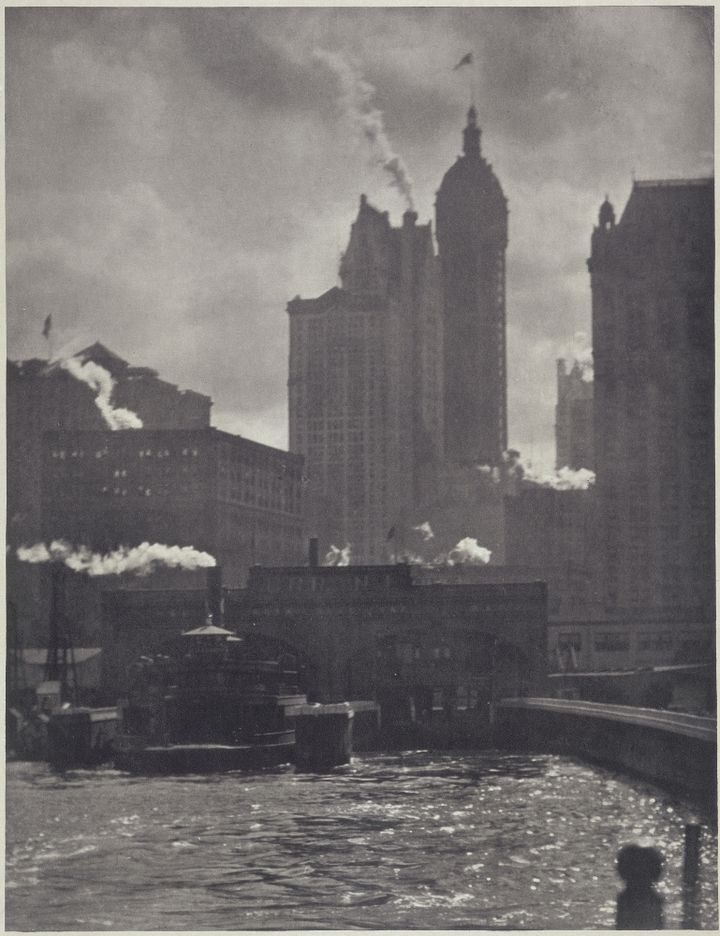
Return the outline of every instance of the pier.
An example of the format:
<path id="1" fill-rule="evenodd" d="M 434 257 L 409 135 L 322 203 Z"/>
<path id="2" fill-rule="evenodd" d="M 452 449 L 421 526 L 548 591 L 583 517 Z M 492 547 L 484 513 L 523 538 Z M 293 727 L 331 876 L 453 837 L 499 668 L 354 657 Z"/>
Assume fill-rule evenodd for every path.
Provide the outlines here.
<path id="1" fill-rule="evenodd" d="M 575 755 L 624 770 L 711 803 L 715 798 L 717 731 L 716 719 L 666 711 L 588 702 L 537 698 L 503 699 L 494 708 L 494 739 L 499 747 Z"/>

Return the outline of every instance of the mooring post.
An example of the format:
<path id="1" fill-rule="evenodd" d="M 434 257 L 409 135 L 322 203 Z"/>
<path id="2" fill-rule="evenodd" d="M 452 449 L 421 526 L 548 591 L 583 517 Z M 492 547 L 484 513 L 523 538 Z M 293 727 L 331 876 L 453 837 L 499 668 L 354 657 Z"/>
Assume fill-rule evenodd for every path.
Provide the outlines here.
<path id="1" fill-rule="evenodd" d="M 683 882 L 682 890 L 683 906 L 682 929 L 698 929 L 699 877 L 701 830 L 700 824 L 687 824 L 685 828 L 684 849 Z"/>
<path id="2" fill-rule="evenodd" d="M 663 858 L 660 852 L 653 847 L 636 844 L 628 844 L 621 848 L 617 856 L 617 872 L 626 884 L 625 889 L 617 895 L 616 929 L 627 930 L 664 929 L 663 908 L 664 898 L 656 892 L 654 885 L 662 876 Z"/>

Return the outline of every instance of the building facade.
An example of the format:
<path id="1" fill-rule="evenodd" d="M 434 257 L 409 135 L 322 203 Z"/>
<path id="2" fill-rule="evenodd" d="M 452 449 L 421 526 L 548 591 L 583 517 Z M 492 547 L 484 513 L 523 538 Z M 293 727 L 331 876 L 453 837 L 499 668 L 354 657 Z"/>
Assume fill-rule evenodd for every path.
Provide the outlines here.
<path id="1" fill-rule="evenodd" d="M 549 615 L 551 620 L 576 619 L 589 620 L 598 613 L 597 578 L 595 574 L 595 506 L 593 490 L 557 490 L 528 482 L 519 481 L 514 492 L 505 496 L 505 558 L 508 566 L 532 570 L 533 576 L 547 582 Z"/>
<path id="2" fill-rule="evenodd" d="M 576 362 L 572 363 L 569 369 L 566 361 L 560 358 L 557 362 L 557 397 L 555 426 L 556 444 L 556 469 L 569 468 L 573 470 L 585 469 L 594 470 L 594 460 L 593 445 L 594 440 L 593 417 L 593 381 L 587 377 L 585 369 Z"/>
<path id="3" fill-rule="evenodd" d="M 304 555 L 302 504 L 302 458 L 210 427 L 196 430 L 63 431 L 45 434 L 43 458 L 43 540 L 62 538 L 101 553 L 146 542 L 193 547 L 211 553 L 224 567 L 228 581 L 239 587 L 250 566 L 258 563 L 284 565 Z"/>
<path id="4" fill-rule="evenodd" d="M 404 531 L 412 521 L 413 507 L 433 485 L 442 456 L 442 333 L 437 275 L 430 225 L 416 225 L 416 214 L 406 211 L 401 229 L 391 227 L 387 214 L 375 210 L 363 197 L 340 268 L 341 285 L 313 300 L 293 299 L 288 305 L 290 323 L 289 398 L 290 450 L 305 455 L 310 532 L 319 537 L 324 546 L 351 544 L 354 562 L 387 562 L 397 550 Z"/>
<path id="5" fill-rule="evenodd" d="M 43 436 L 46 431 L 71 430 L 105 430 L 107 426 L 95 401 L 96 394 L 88 385 L 75 378 L 56 362 L 34 359 L 25 361 L 8 361 L 6 391 L 7 471 L 7 544 L 10 549 L 7 560 L 7 596 L 24 640 L 43 643 L 43 634 L 47 625 L 49 582 L 47 567 L 18 562 L 14 555 L 17 547 L 38 542 L 44 537 L 42 481 Z M 193 391 L 183 390 L 162 379 L 150 368 L 132 366 L 99 342 L 73 355 L 80 364 L 91 362 L 105 370 L 114 384 L 111 400 L 113 406 L 129 409 L 150 429 L 199 429 L 210 425 L 211 398 Z"/>
<path id="6" fill-rule="evenodd" d="M 226 591 L 224 624 L 244 639 L 271 650 L 291 653 L 297 658 L 305 689 L 312 699 L 328 702 L 362 698 L 379 700 L 383 706 L 383 719 L 411 720 L 485 709 L 491 697 L 536 692 L 546 672 L 546 597 L 543 583 L 470 583 L 426 581 L 407 565 L 330 567 L 305 566 L 282 568 L 252 567 L 246 589 Z M 162 652 L 163 644 L 203 616 L 205 604 L 203 592 L 186 593 L 187 600 L 178 600 L 177 593 L 109 591 L 104 594 L 104 657 L 109 668 L 107 685 L 115 685 L 136 655 Z"/>
<path id="7" fill-rule="evenodd" d="M 507 404 L 505 254 L 508 241 L 508 215 L 507 202 L 491 166 L 481 155 L 480 135 L 475 108 L 471 106 L 463 136 L 463 153 L 444 176 L 436 199 L 436 226 L 443 289 L 445 449 L 447 459 L 459 465 L 474 464 L 500 465 L 507 446 Z"/>
<path id="8" fill-rule="evenodd" d="M 714 424 L 713 401 L 714 361 L 713 332 L 714 246 L 713 180 L 635 182 L 621 219 L 617 222 L 611 203 L 604 201 L 593 236 L 589 264 L 592 292 L 595 409 L 594 413 L 600 572 L 606 614 L 622 617 L 644 608 L 674 618 L 676 627 L 714 619 Z"/>

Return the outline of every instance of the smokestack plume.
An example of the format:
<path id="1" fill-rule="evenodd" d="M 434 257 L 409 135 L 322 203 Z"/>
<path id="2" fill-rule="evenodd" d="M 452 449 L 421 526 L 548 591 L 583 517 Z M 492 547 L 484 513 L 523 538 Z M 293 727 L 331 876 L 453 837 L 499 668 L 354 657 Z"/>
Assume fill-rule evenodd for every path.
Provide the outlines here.
<path id="1" fill-rule="evenodd" d="M 141 576 L 148 575 L 158 566 L 183 569 L 188 571 L 216 566 L 216 559 L 208 553 L 196 550 L 189 546 L 171 546 L 145 542 L 134 548 L 121 547 L 106 554 L 92 553 L 85 545 L 75 548 L 66 542 L 55 540 L 47 547 L 43 542 L 29 547 L 19 547 L 15 553 L 21 561 L 32 563 L 60 562 L 74 571 L 87 573 L 91 577 L 129 573 Z"/>
<path id="2" fill-rule="evenodd" d="M 510 449 L 503 453 L 503 472 L 488 465 L 477 466 L 478 471 L 483 475 L 491 479 L 493 483 L 500 483 L 504 475 L 505 479 L 519 484 L 526 487 L 532 485 L 560 491 L 581 490 L 587 490 L 594 485 L 596 476 L 592 470 L 584 468 L 575 470 L 565 466 L 554 472 L 539 472 L 528 462 L 522 458 L 520 452 L 514 449 Z"/>
<path id="3" fill-rule="evenodd" d="M 432 566 L 478 565 L 487 565 L 490 559 L 493 551 L 479 545 L 478 540 L 470 537 L 464 537 L 446 554 L 442 554 L 433 561 Z"/>
<path id="4" fill-rule="evenodd" d="M 74 356 L 61 361 L 60 366 L 78 380 L 89 386 L 96 394 L 95 403 L 102 415 L 106 423 L 111 430 L 135 429 L 142 428 L 143 422 L 136 414 L 126 408 L 115 408 L 112 404 L 112 397 L 115 385 L 112 375 L 104 368 L 90 360 L 83 362 Z"/>
<path id="5" fill-rule="evenodd" d="M 426 542 L 434 538 L 434 533 L 430 524 L 427 520 L 419 525 L 412 527 L 412 530 L 417 531 L 423 534 L 423 540 Z"/>
<path id="6" fill-rule="evenodd" d="M 351 544 L 347 544 L 342 550 L 332 544 L 328 553 L 326 554 L 324 564 L 326 566 L 349 566 L 351 557 Z"/>
<path id="7" fill-rule="evenodd" d="M 383 168 L 390 175 L 390 185 L 398 190 L 404 197 L 408 207 L 412 211 L 414 207 L 412 192 L 412 182 L 402 158 L 394 152 L 384 128 L 383 114 L 371 102 L 376 89 L 370 84 L 338 53 L 317 49 L 314 53 L 314 57 L 325 64 L 338 78 L 341 90 L 340 100 L 346 115 L 365 137 L 370 146 L 373 162 Z"/>
<path id="8" fill-rule="evenodd" d="M 317 568 L 319 565 L 319 544 L 317 536 L 309 539 L 309 552 L 308 559 L 310 568 Z"/>
<path id="9" fill-rule="evenodd" d="M 206 576 L 207 596 L 207 606 L 208 614 L 214 625 L 221 626 L 224 613 L 224 605 L 222 581 L 222 567 L 215 565 L 207 568 Z"/>

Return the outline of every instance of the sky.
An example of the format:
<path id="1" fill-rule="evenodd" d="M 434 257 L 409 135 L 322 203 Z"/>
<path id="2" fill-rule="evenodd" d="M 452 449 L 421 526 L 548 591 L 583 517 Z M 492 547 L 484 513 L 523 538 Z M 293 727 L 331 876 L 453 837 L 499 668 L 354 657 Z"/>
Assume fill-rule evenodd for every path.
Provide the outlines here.
<path id="1" fill-rule="evenodd" d="M 171 382 L 212 395 L 214 425 L 272 445 L 287 447 L 288 299 L 318 295 L 333 286 L 362 192 L 399 225 L 406 200 L 383 171 L 344 105 L 337 60 L 367 83 L 366 98 L 382 115 L 387 141 L 408 169 L 420 222 L 434 219 L 434 197 L 444 174 L 459 153 L 473 76 L 483 149 L 509 200 L 510 223 L 507 259 L 507 307 L 510 443 L 540 468 L 553 466 L 557 358 L 581 346 L 590 329 L 589 243 L 598 208 L 606 194 L 621 214 L 633 179 L 697 177 L 713 174 L 713 27 L 711 7 L 484 8 L 472 7 L 410 8 L 6 8 L 6 111 L 7 347 L 11 359 L 49 355 L 42 324 L 52 314 L 52 353 L 75 350 L 98 340 L 134 364 L 150 366 Z M 469 50 L 474 54 L 474 68 L 452 69 Z"/>

